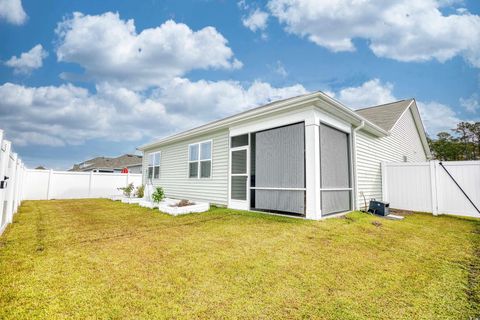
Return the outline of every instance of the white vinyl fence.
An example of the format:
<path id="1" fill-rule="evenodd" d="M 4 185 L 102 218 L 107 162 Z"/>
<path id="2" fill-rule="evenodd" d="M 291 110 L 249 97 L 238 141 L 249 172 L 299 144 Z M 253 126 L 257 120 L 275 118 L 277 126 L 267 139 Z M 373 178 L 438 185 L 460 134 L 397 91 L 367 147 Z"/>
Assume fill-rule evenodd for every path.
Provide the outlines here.
<path id="1" fill-rule="evenodd" d="M 24 200 L 31 200 L 70 199 L 93 198 L 100 198 L 109 197 L 115 195 L 120 195 L 123 193 L 117 188 L 124 187 L 131 182 L 135 186 L 139 186 L 142 182 L 142 174 L 136 174 L 80 172 L 41 170 L 26 169 L 25 174 Z"/>
<path id="2" fill-rule="evenodd" d="M 22 200 L 22 195 L 25 172 L 25 167 L 21 160 L 19 159 L 17 154 L 12 152 L 11 147 L 11 142 L 4 139 L 4 135 L 2 130 L 0 130 L 0 234 L 2 234 L 8 224 L 12 222 L 15 213 Z"/>
<path id="3" fill-rule="evenodd" d="M 432 161 L 419 163 L 382 163 L 382 180 L 383 200 L 389 202 L 391 208 L 418 211 L 430 212 L 434 214 L 448 214 L 475 217 L 480 217 L 480 173 L 480 161 Z"/>

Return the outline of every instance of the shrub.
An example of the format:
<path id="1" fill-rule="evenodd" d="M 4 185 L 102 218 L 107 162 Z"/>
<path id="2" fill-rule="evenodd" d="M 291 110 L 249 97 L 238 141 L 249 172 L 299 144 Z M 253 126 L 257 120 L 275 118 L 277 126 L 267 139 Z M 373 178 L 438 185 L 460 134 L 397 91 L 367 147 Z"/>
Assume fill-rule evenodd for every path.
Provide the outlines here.
<path id="1" fill-rule="evenodd" d="M 163 188 L 161 187 L 156 187 L 156 188 L 152 195 L 152 200 L 155 202 L 153 203 L 158 203 L 162 201 L 165 197 Z"/>
<path id="2" fill-rule="evenodd" d="M 131 197 L 132 193 L 134 189 L 134 187 L 133 183 L 131 183 L 126 186 L 127 187 L 118 188 L 118 190 L 121 190 L 126 197 Z"/>
<path id="3" fill-rule="evenodd" d="M 142 183 L 142 185 L 139 185 L 136 189 L 135 193 L 136 197 L 141 198 L 145 197 L 144 196 L 144 191 L 145 187 Z"/>

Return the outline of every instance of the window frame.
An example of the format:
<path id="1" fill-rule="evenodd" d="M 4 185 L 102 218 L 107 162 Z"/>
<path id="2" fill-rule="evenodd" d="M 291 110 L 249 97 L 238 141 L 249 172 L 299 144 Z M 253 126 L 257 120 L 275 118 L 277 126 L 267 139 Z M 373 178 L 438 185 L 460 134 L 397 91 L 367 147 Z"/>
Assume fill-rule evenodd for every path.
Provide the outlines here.
<path id="1" fill-rule="evenodd" d="M 211 179 L 213 174 L 213 148 L 214 144 L 212 139 L 208 139 L 210 140 L 205 140 L 189 144 L 188 145 L 187 171 L 187 178 L 190 179 Z M 211 158 L 202 160 L 201 157 L 201 145 L 206 143 L 210 143 L 210 157 Z M 211 162 L 210 163 L 210 175 L 207 177 L 202 177 L 201 174 L 201 163 L 207 161 Z M 198 156 L 197 160 L 190 160 L 190 154 L 191 146 L 196 146 L 194 145 L 198 146 Z M 197 163 L 197 173 L 196 177 L 194 176 L 190 176 L 190 163 Z"/>
<path id="2" fill-rule="evenodd" d="M 158 151 L 154 152 L 148 153 L 147 164 L 147 170 L 146 177 L 147 175 L 147 180 L 151 180 L 151 181 L 160 179 L 161 159 L 162 159 L 161 155 L 161 151 Z M 157 165 L 155 165 L 155 155 L 157 155 L 158 153 L 159 160 L 159 164 Z M 158 167 L 158 178 L 155 178 L 155 168 Z M 153 165 L 150 165 L 150 157 L 153 157 Z M 149 173 L 151 167 L 152 169 L 152 175 L 150 178 Z"/>

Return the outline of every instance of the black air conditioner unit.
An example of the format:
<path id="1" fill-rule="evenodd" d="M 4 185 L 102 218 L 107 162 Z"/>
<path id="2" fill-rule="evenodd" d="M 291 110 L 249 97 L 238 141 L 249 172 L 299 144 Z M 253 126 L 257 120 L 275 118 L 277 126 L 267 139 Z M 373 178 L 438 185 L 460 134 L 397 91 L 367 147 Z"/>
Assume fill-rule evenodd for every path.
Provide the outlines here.
<path id="1" fill-rule="evenodd" d="M 375 201 L 377 200 L 374 199 L 370 200 L 368 212 L 379 215 L 383 216 L 387 216 L 389 213 L 389 203 L 384 202 L 380 201 Z"/>

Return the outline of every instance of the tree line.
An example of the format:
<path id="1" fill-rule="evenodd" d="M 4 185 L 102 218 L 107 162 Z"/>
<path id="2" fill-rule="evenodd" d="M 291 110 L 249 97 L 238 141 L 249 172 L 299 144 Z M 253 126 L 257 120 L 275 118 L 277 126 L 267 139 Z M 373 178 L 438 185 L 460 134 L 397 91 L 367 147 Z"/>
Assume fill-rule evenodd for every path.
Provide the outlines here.
<path id="1" fill-rule="evenodd" d="M 433 155 L 435 159 L 445 161 L 472 160 L 480 160 L 480 122 L 459 122 L 456 128 L 451 129 L 453 135 L 448 132 L 439 132 L 436 139 L 427 138 Z"/>

